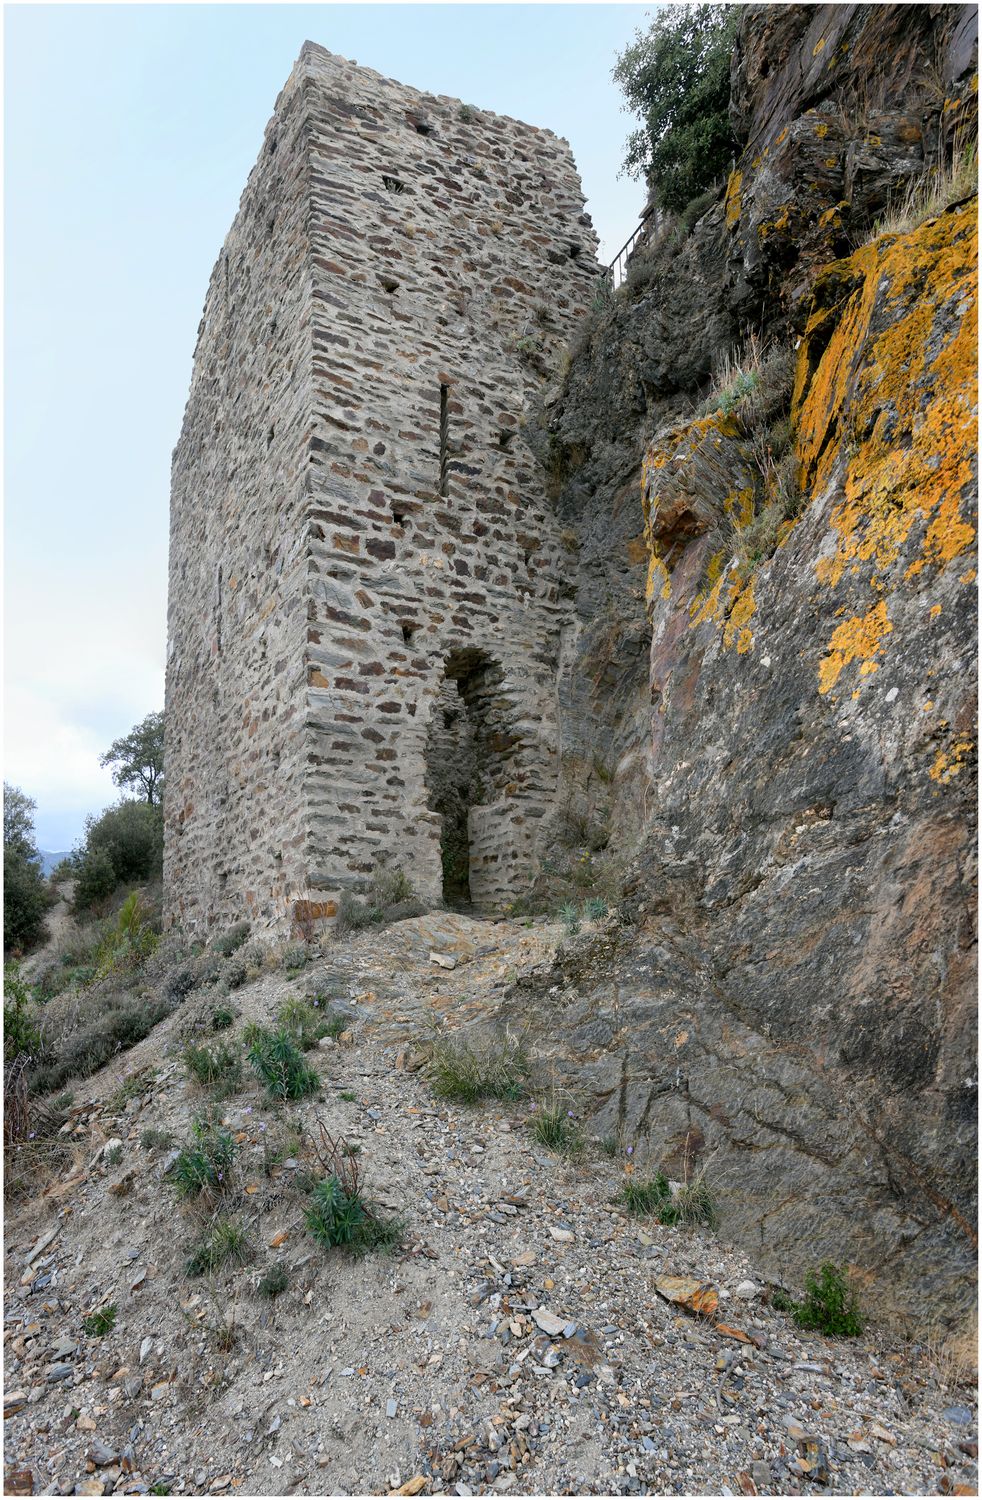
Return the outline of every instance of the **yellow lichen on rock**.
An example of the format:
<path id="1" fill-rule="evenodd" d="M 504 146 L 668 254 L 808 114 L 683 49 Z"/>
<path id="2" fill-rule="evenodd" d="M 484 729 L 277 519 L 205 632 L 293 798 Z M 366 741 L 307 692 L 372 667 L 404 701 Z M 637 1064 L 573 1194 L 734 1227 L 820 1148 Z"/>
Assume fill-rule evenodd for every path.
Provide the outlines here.
<path id="1" fill-rule="evenodd" d="M 949 751 L 938 751 L 929 773 L 931 779 L 942 785 L 946 784 L 962 770 L 973 747 L 974 742 L 968 739 L 959 739 L 954 743 Z"/>
<path id="2" fill-rule="evenodd" d="M 881 639 L 892 631 L 885 600 L 881 601 L 863 617 L 855 616 L 837 626 L 830 639 L 828 653 L 819 666 L 819 692 L 825 695 L 835 686 L 844 668 L 854 660 L 861 660 L 863 676 L 877 668 L 876 656 L 882 654 Z"/>
<path id="3" fill-rule="evenodd" d="M 725 218 L 726 224 L 729 229 L 735 228 L 739 222 L 742 210 L 741 193 L 743 176 L 741 171 L 733 170 L 730 175 L 727 185 L 725 204 Z"/>

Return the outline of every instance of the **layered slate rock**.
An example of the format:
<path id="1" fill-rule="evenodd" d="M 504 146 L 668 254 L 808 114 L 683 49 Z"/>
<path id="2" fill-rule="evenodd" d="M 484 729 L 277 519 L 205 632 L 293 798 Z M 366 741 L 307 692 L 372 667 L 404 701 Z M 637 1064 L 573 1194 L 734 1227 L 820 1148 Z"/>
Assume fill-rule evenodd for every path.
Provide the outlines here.
<path id="1" fill-rule="evenodd" d="M 545 360 L 555 359 L 594 289 L 596 244 L 568 145 L 549 132 L 402 86 L 307 43 L 281 96 L 209 289 L 173 480 L 168 678 L 168 793 L 165 878 L 169 919 L 201 930 L 243 916 L 279 927 L 334 916 L 341 893 L 362 891 L 381 867 L 401 868 L 428 903 L 444 896 L 442 738 L 430 732 L 449 692 L 458 696 L 483 759 L 457 823 L 472 901 L 490 906 L 525 888 L 557 777 L 555 675 L 565 605 L 560 531 L 524 438 L 524 408 Z"/>
<path id="2" fill-rule="evenodd" d="M 539 439 L 564 523 L 576 533 L 575 628 L 561 663 L 561 797 L 590 813 L 601 805 L 589 769 L 604 756 L 611 771 L 603 793 L 610 843 L 635 854 L 620 934 L 557 963 L 542 985 L 515 995 L 515 1015 L 531 1015 L 570 1084 L 584 1093 L 601 1136 L 619 1131 L 639 1161 L 679 1178 L 706 1170 L 720 1201 L 723 1231 L 751 1244 L 772 1273 L 791 1282 L 824 1257 L 851 1266 L 869 1308 L 953 1323 L 975 1306 L 977 1080 L 975 1075 L 976 217 L 975 197 L 903 233 L 876 233 L 876 215 L 950 150 L 957 120 L 974 114 L 973 46 L 961 7 L 747 7 L 734 66 L 732 108 L 745 148 L 725 190 L 686 236 L 648 246 L 543 410 Z M 761 541 L 761 510 L 774 500 L 769 419 L 754 431 L 733 404 L 705 400 L 712 361 L 753 334 L 761 348 L 784 346 L 794 375 L 781 418 L 788 430 L 795 501 Z"/>

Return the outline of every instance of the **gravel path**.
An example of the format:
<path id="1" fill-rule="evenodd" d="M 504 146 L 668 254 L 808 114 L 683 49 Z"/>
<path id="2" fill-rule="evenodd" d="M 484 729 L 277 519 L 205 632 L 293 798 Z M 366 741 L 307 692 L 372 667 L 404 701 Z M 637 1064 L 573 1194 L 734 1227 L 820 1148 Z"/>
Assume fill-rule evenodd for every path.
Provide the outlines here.
<path id="1" fill-rule="evenodd" d="M 556 933 L 456 919 L 410 923 L 333 948 L 328 962 L 294 980 L 268 976 L 232 997 L 243 1019 L 268 1017 L 284 994 L 333 989 L 352 1019 L 348 1039 L 308 1054 L 323 1079 L 323 1100 L 277 1111 L 252 1081 L 219 1107 L 239 1142 L 237 1186 L 254 1253 L 247 1265 L 202 1281 L 186 1278 L 183 1263 L 202 1223 L 161 1178 L 167 1150 L 140 1145 L 148 1127 L 184 1138 L 205 1097 L 186 1082 L 175 1053 L 193 1012 L 185 1007 L 128 1055 L 123 1080 L 108 1070 L 88 1082 L 69 1123 L 75 1163 L 37 1199 L 8 1216 L 6 1276 L 6 1493 L 111 1493 L 357 1494 L 415 1493 L 888 1494 L 976 1493 L 976 1404 L 973 1390 L 945 1385 L 922 1350 L 804 1335 L 772 1308 L 750 1262 L 715 1236 L 626 1217 L 616 1201 L 624 1164 L 590 1148 L 577 1161 L 556 1157 L 531 1141 L 526 1104 L 466 1110 L 434 1100 L 415 1052 L 429 1024 L 480 1018 L 519 967 L 547 960 Z M 307 1152 L 294 1126 L 316 1136 L 316 1119 L 358 1144 L 366 1193 L 407 1220 L 401 1252 L 357 1260 L 320 1251 L 305 1231 L 299 1178 Z M 712 1285 L 720 1299 L 715 1321 L 692 1315 L 660 1296 L 656 1283 L 672 1275 Z M 109 1303 L 119 1310 L 111 1333 L 86 1336 L 81 1319 Z M 258 1279 L 278 1262 L 289 1284 L 274 1301 L 257 1294 Z M 427 962 L 431 945 L 455 952 L 461 967 L 447 972 Z M 120 1140 L 121 1159 L 106 1166 L 103 1147 Z"/>

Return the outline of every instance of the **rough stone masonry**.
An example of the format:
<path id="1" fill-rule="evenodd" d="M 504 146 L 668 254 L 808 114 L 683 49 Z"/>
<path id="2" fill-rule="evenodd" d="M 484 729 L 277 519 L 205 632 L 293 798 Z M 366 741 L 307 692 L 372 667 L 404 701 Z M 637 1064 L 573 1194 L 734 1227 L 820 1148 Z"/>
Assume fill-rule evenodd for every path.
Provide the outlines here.
<path id="1" fill-rule="evenodd" d="M 402 868 L 425 903 L 451 899 L 492 907 L 526 886 L 558 775 L 556 675 L 568 569 L 561 536 L 524 436 L 524 410 L 545 360 L 554 360 L 595 291 L 596 242 L 568 144 L 549 132 L 408 88 L 306 43 L 282 93 L 208 288 L 186 413 L 173 463 L 168 627 L 165 885 L 168 920 L 201 932 L 244 916 L 271 929 L 334 917 L 342 891 L 363 892 L 380 868 Z"/>

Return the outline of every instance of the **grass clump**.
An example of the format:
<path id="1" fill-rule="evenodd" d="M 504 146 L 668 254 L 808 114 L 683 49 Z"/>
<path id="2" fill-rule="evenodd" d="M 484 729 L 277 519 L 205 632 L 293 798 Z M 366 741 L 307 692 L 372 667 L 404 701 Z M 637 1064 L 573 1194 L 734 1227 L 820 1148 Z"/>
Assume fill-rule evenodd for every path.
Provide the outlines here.
<path id="1" fill-rule="evenodd" d="M 682 1227 L 693 1227 L 701 1224 L 713 1228 L 718 1220 L 712 1195 L 702 1175 L 679 1187 L 673 1193 L 670 1183 L 663 1173 L 659 1172 L 650 1180 L 629 1178 L 619 1196 L 629 1213 L 636 1216 L 654 1216 L 662 1225 Z"/>
<path id="2" fill-rule="evenodd" d="M 110 1304 L 105 1307 L 83 1318 L 83 1329 L 86 1335 L 92 1337 L 101 1337 L 111 1332 L 115 1326 L 117 1315 L 117 1304 Z"/>
<path id="3" fill-rule="evenodd" d="M 242 1226 L 227 1218 L 219 1218 L 195 1246 L 186 1261 L 186 1273 L 191 1277 L 213 1274 L 216 1270 L 230 1262 L 241 1266 L 248 1259 L 250 1247 L 247 1235 Z"/>
<path id="4" fill-rule="evenodd" d="M 140 1139 L 141 1148 L 146 1151 L 152 1151 L 169 1148 L 173 1143 L 174 1138 L 172 1132 L 151 1127 L 147 1127 L 141 1132 Z"/>
<path id="5" fill-rule="evenodd" d="M 292 1035 L 284 1027 L 273 1031 L 257 1027 L 250 1027 L 246 1037 L 249 1045 L 248 1060 L 254 1071 L 272 1097 L 280 1099 L 300 1099 L 318 1091 L 320 1084 L 320 1077 L 306 1062 Z"/>
<path id="6" fill-rule="evenodd" d="M 412 883 L 402 870 L 384 868 L 375 871 L 371 879 L 366 900 L 361 902 L 350 892 L 344 892 L 341 896 L 335 930 L 339 938 L 351 932 L 403 918 L 422 914 L 423 909 L 416 900 Z"/>
<path id="7" fill-rule="evenodd" d="M 180 1196 L 191 1198 L 206 1193 L 218 1195 L 229 1189 L 236 1144 L 230 1133 L 210 1119 L 199 1119 L 192 1124 L 192 1141 L 182 1148 L 170 1171 L 170 1175 Z"/>
<path id="8" fill-rule="evenodd" d="M 123 1155 L 123 1147 L 120 1145 L 115 1145 L 104 1152 L 104 1162 L 110 1167 L 115 1167 L 122 1161 Z"/>
<path id="9" fill-rule="evenodd" d="M 322 1009 L 323 1001 L 319 995 L 305 999 L 293 998 L 283 1002 L 276 1013 L 279 1027 L 289 1033 L 303 1050 L 311 1050 L 325 1035 L 336 1039 L 348 1026 L 349 1022 L 343 1015 L 328 1008 Z"/>
<path id="10" fill-rule="evenodd" d="M 951 162 L 935 169 L 910 184 L 899 201 L 891 205 L 886 215 L 875 223 L 871 238 L 884 234 L 906 234 L 941 214 L 949 207 L 976 193 L 978 179 L 977 142 L 973 141 L 956 145 Z"/>
<path id="11" fill-rule="evenodd" d="M 472 1047 L 461 1041 L 440 1039 L 434 1045 L 429 1064 L 429 1074 L 432 1088 L 437 1097 L 465 1104 L 476 1104 L 486 1099 L 517 1100 L 525 1092 L 530 1068 L 529 1058 L 524 1044 L 507 1039 L 488 1043 L 481 1047 Z"/>
<path id="12" fill-rule="evenodd" d="M 212 1087 L 219 1086 L 226 1092 L 233 1092 L 241 1085 L 242 1061 L 238 1048 L 221 1042 L 212 1047 L 190 1044 L 184 1050 L 183 1061 L 188 1076 L 201 1085 Z"/>
<path id="13" fill-rule="evenodd" d="M 405 1227 L 402 1218 L 382 1216 L 360 1191 L 357 1156 L 342 1137 L 332 1138 L 320 1125 L 321 1144 L 318 1153 L 325 1175 L 314 1185 L 305 1214 L 306 1226 L 313 1237 L 323 1249 L 341 1248 L 358 1257 L 373 1250 L 392 1252 L 401 1241 Z"/>
<path id="14" fill-rule="evenodd" d="M 572 1111 L 557 1103 L 536 1112 L 530 1122 L 530 1132 L 538 1143 L 560 1154 L 575 1155 L 582 1149 L 583 1138 Z"/>
<path id="15" fill-rule="evenodd" d="M 578 906 L 574 903 L 568 901 L 560 909 L 558 916 L 569 936 L 575 936 L 580 930 L 580 914 Z"/>
<path id="16" fill-rule="evenodd" d="M 289 1276 L 283 1264 L 277 1263 L 266 1272 L 260 1280 L 257 1286 L 257 1290 L 260 1295 L 271 1300 L 285 1292 L 289 1285 Z"/>
<path id="17" fill-rule="evenodd" d="M 236 1018 L 234 1011 L 224 1006 L 220 1006 L 213 1009 L 211 1020 L 212 1030 L 217 1031 L 226 1030 L 234 1024 Z"/>
<path id="18" fill-rule="evenodd" d="M 808 1271 L 805 1277 L 805 1297 L 800 1303 L 779 1292 L 772 1298 L 773 1305 L 779 1310 L 788 1312 L 800 1328 L 834 1337 L 856 1337 L 862 1333 L 864 1324 L 859 1310 L 857 1293 L 850 1290 L 843 1270 L 832 1262 L 823 1262 L 819 1268 Z"/>

